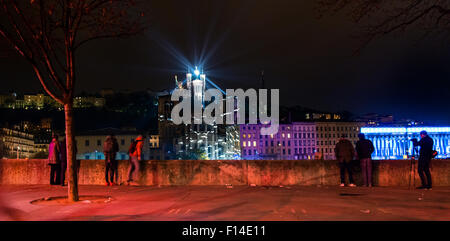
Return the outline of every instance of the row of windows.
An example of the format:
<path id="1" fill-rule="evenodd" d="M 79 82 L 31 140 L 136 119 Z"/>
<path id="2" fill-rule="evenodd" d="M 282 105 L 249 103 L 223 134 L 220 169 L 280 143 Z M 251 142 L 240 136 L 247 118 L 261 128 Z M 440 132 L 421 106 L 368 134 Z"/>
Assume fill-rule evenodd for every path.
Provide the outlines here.
<path id="1" fill-rule="evenodd" d="M 320 141 L 320 145 L 319 142 L 318 140 L 317 143 L 318 146 L 321 145 L 323 146 L 324 145 L 336 145 L 336 141 Z"/>
<path id="2" fill-rule="evenodd" d="M 314 133 L 294 133 L 293 136 L 295 139 L 300 138 L 314 138 Z M 257 135 L 255 134 L 243 134 L 242 137 L 244 139 L 248 138 L 249 139 L 253 137 L 257 137 Z M 286 138 L 286 136 L 289 140 L 291 137 L 291 133 L 282 133 L 281 136 L 282 138 Z M 267 139 L 270 137 L 267 135 L 260 135 L 259 138 Z M 280 134 L 276 134 L 276 138 L 280 138 Z M 271 135 L 270 136 L 273 140 L 274 136 L 275 135 Z"/>
<path id="3" fill-rule="evenodd" d="M 102 146 L 102 142 L 99 138 L 97 141 L 97 146 Z M 85 140 L 85 146 L 90 146 L 90 140 Z M 125 145 L 125 139 L 121 139 L 120 141 L 120 145 Z M 131 142 L 135 141 L 133 140 L 135 139 L 131 139 Z"/>
<path id="4" fill-rule="evenodd" d="M 347 134 L 347 137 L 350 138 L 356 138 L 357 136 L 357 134 L 355 133 L 349 133 L 351 134 L 343 133 L 339 134 L 341 133 L 335 133 L 333 134 L 319 134 L 321 135 L 317 134 L 318 139 L 319 138 L 339 138 L 343 135 L 341 134 Z"/>
<path id="5" fill-rule="evenodd" d="M 334 127 L 316 127 L 316 131 L 359 131 L 359 127 L 351 126 L 339 127 L 338 125 L 337 127 L 333 126 Z"/>
<path id="6" fill-rule="evenodd" d="M 319 152 L 326 153 L 334 153 L 334 149 L 330 148 L 322 148 L 317 150 L 319 150 Z"/>
<path id="7" fill-rule="evenodd" d="M 292 150 L 294 150 L 294 154 L 308 154 L 314 152 L 315 149 L 313 148 L 296 148 Z M 243 150 L 243 154 L 244 156 L 249 155 L 257 155 L 258 153 L 256 149 L 252 150 Z M 266 150 L 262 150 L 262 154 L 274 154 L 276 153 L 275 149 L 270 149 Z M 281 151 L 283 155 L 287 155 L 285 154 L 291 155 L 291 149 L 282 149 Z"/>
<path id="8" fill-rule="evenodd" d="M 355 138 L 357 137 L 357 133 L 332 133 L 334 134 L 328 133 L 320 133 L 322 134 L 317 134 L 317 138 L 336 138 L 341 137 L 342 134 L 346 134 L 350 138 Z M 315 138 L 315 134 L 313 133 L 294 133 L 293 135 L 294 139 L 301 138 Z M 264 139 L 268 139 L 269 137 L 268 135 L 245 134 L 244 134 L 242 136 L 243 139 L 247 139 L 258 137 Z M 290 139 L 291 137 L 291 133 L 281 133 L 281 136 L 280 134 L 276 134 L 277 139 L 278 138 L 286 138 Z M 274 135 L 270 135 L 270 139 L 271 138 L 274 139 Z"/>
<path id="9" fill-rule="evenodd" d="M 311 126 L 312 127 L 304 127 L 306 126 L 301 127 L 297 127 L 297 128 L 294 126 L 293 130 L 300 131 L 312 131 L 315 129 Z M 255 126 L 242 126 L 242 130 L 256 130 L 260 128 Z M 292 128 L 289 126 L 281 126 L 281 130 L 289 130 Z"/>
<path id="10" fill-rule="evenodd" d="M 299 141 L 295 140 L 294 142 L 294 146 L 309 146 L 314 145 L 314 141 L 307 140 Z M 317 146 L 330 145 L 336 145 L 337 141 L 333 140 L 334 141 L 328 140 L 330 141 L 317 141 Z M 242 143 L 243 147 L 255 147 L 257 146 L 257 142 L 255 141 L 243 141 Z M 277 141 L 276 146 L 286 146 L 290 147 L 291 145 L 291 141 L 286 141 L 288 142 L 282 141 L 283 142 Z M 261 146 L 265 147 L 269 146 L 269 142 L 271 147 L 275 146 L 275 142 L 273 141 L 269 141 L 271 142 L 266 141 L 264 142 L 264 146 L 261 140 L 260 144 Z M 353 143 L 356 144 L 356 143 L 357 142 Z"/>
<path id="11" fill-rule="evenodd" d="M 294 146 L 307 146 L 314 145 L 314 142 L 311 140 L 302 140 L 304 141 L 293 140 Z M 243 147 L 251 147 L 253 142 L 253 147 L 255 147 L 257 146 L 257 142 L 256 141 L 250 142 L 252 141 L 242 141 Z M 277 146 L 286 146 L 286 142 L 287 144 L 287 146 L 291 146 L 291 141 L 281 141 L 283 142 L 277 141 Z M 272 146 L 272 148 L 275 144 L 273 140 L 271 141 L 270 142 L 270 146 Z M 269 146 L 269 142 L 265 140 L 264 144 L 266 144 L 263 146 Z M 262 145 L 262 142 L 260 142 L 260 145 Z M 323 144 L 323 141 L 322 142 Z"/>
<path id="12" fill-rule="evenodd" d="M 316 127 L 316 131 L 359 131 L 359 127 L 353 126 L 335 126 L 331 127 Z M 295 128 L 294 126 L 294 130 L 312 131 L 313 129 L 313 127 L 308 127 L 302 126 L 304 127 Z M 242 130 L 256 130 L 259 129 L 255 126 L 242 126 Z M 289 126 L 285 127 L 286 126 L 281 126 L 281 130 L 290 130 L 291 128 Z"/>
<path id="13" fill-rule="evenodd" d="M 335 141 L 317 141 L 317 146 L 322 145 L 320 146 L 327 145 L 336 145 L 337 141 L 333 140 Z M 356 141 L 352 144 L 356 145 Z"/>
<path id="14" fill-rule="evenodd" d="M 98 153 L 96 156 L 91 154 L 85 154 L 84 159 L 86 160 L 90 160 L 92 155 L 93 157 L 93 159 L 102 160 L 105 158 L 103 154 L 102 153 Z M 121 155 L 116 155 L 116 160 L 127 160 L 127 155 L 125 154 L 119 154 Z"/>

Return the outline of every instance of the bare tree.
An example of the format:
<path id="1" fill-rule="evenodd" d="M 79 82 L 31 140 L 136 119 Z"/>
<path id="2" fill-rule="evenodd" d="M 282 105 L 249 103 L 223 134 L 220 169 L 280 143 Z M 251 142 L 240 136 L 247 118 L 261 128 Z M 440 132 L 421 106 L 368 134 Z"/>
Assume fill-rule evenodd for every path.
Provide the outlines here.
<path id="1" fill-rule="evenodd" d="M 141 32 L 147 27 L 147 21 L 140 2 L 128 0 L 0 0 L 0 36 L 4 37 L 14 49 L 30 63 L 36 75 L 47 94 L 59 103 L 64 106 L 65 116 L 65 125 L 67 145 L 68 187 L 68 200 L 73 201 L 78 201 L 78 184 L 77 179 L 74 146 L 73 101 L 75 84 L 77 80 L 76 73 L 76 51 L 82 46 L 90 41 L 105 38 L 112 38 L 132 36 Z"/>
<path id="2" fill-rule="evenodd" d="M 450 0 L 318 0 L 320 14 L 323 16 L 328 13 L 334 13 L 346 11 L 354 22 L 363 24 L 362 32 L 358 35 L 362 40 L 362 48 L 377 37 L 397 32 L 402 32 L 414 28 L 420 28 L 425 36 L 432 34 L 448 34 L 450 31 Z"/>

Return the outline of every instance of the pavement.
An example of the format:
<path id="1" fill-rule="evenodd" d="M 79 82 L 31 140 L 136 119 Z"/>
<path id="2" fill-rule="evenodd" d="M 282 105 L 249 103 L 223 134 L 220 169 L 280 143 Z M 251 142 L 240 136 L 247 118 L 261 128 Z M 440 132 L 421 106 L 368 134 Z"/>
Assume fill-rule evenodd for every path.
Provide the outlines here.
<path id="1" fill-rule="evenodd" d="M 231 189 L 224 186 L 169 186 L 165 187 L 149 186 L 116 186 L 112 187 L 100 186 L 79 186 L 79 192 L 85 201 L 74 204 L 43 203 L 39 204 L 31 204 L 33 200 L 49 197 L 66 196 L 68 187 L 41 185 L 1 185 L 0 190 L 0 220 L 87 220 L 188 221 L 303 221 L 330 220 L 445 220 L 450 221 L 450 187 L 437 187 L 430 191 L 422 190 L 410 190 L 406 187 L 379 187 L 369 188 L 363 187 L 311 186 L 265 187 L 235 186 Z M 89 196 L 105 197 L 99 202 L 88 202 Z"/>

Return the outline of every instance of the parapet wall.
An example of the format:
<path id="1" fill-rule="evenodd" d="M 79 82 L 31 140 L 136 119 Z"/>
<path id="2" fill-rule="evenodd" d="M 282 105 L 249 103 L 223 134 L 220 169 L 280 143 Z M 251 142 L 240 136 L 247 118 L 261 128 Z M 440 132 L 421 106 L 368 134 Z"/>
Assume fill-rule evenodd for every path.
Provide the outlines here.
<path id="1" fill-rule="evenodd" d="M 333 160 L 219 160 L 178 160 L 156 161 L 141 161 L 141 168 L 138 182 L 142 185 L 223 185 L 227 184 L 238 185 L 248 185 L 253 184 L 265 186 L 294 185 L 337 185 L 339 181 L 339 171 L 338 162 Z M 50 168 L 45 160 L 32 159 L 30 160 L 0 159 L 0 184 L 48 184 Z M 420 180 L 417 174 L 417 161 L 413 173 L 411 171 L 411 160 L 381 160 L 374 162 L 374 185 L 383 186 L 409 186 L 410 178 L 415 176 L 415 182 L 416 186 L 420 184 Z M 105 169 L 103 160 L 80 160 L 79 184 L 103 185 L 105 181 Z M 450 160 L 432 160 L 432 174 L 434 186 L 450 186 Z M 117 183 L 121 183 L 127 179 L 128 161 L 119 161 L 119 171 Z M 356 165 L 355 170 L 355 177 L 357 184 L 361 184 L 360 171 Z"/>

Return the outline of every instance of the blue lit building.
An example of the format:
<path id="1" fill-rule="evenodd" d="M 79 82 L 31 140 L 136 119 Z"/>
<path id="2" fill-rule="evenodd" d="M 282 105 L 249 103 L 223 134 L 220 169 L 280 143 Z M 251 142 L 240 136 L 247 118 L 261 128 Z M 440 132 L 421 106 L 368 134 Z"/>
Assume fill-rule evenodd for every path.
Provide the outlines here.
<path id="1" fill-rule="evenodd" d="M 450 127 L 362 127 L 360 132 L 365 134 L 366 138 L 372 141 L 375 147 L 375 151 L 373 154 L 373 159 L 405 159 L 409 156 L 414 155 L 418 155 L 418 152 L 414 150 L 411 140 L 413 138 L 420 140 L 419 132 L 423 130 L 427 131 L 429 136 L 434 140 L 434 148 L 438 153 L 437 158 L 450 158 Z"/>

